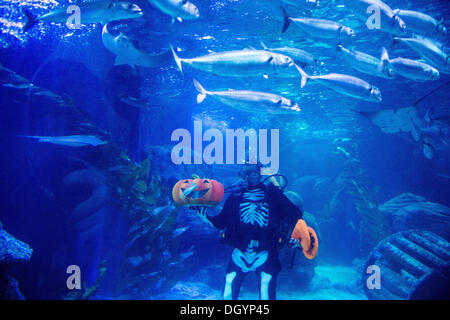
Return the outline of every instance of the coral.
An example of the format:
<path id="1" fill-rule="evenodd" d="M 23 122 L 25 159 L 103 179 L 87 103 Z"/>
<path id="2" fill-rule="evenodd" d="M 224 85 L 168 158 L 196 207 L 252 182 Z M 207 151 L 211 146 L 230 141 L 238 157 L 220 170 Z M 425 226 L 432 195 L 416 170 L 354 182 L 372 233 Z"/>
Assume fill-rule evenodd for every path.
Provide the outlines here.
<path id="1" fill-rule="evenodd" d="M 15 266 L 29 261 L 33 252 L 29 245 L 15 238 L 3 229 L 0 222 L 0 300 L 19 299 L 24 299 L 24 298 L 19 289 L 17 280 L 11 274 Z"/>
<path id="2" fill-rule="evenodd" d="M 431 202 L 422 197 L 408 193 L 404 193 L 390 200 L 379 206 L 379 211 L 389 220 L 389 226 L 393 233 L 411 229 L 419 229 L 431 231 L 441 236 L 450 241 L 450 208 L 440 204 Z"/>

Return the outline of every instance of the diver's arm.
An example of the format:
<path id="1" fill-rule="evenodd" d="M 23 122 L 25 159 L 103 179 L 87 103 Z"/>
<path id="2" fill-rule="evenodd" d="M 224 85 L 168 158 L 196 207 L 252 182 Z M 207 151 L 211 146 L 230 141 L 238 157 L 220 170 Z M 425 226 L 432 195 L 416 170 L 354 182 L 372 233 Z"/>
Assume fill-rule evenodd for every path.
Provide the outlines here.
<path id="1" fill-rule="evenodd" d="M 218 215 L 214 216 L 207 216 L 207 218 L 212 224 L 215 228 L 220 230 L 225 228 L 227 225 L 227 221 L 226 221 L 231 215 L 231 214 L 235 207 L 235 197 L 232 195 L 230 195 L 225 202 L 221 212 Z"/>
<path id="2" fill-rule="evenodd" d="M 275 188 L 274 192 L 277 206 L 279 206 L 279 209 L 282 215 L 282 218 L 291 220 L 295 225 L 295 223 L 298 219 L 302 219 L 303 215 L 303 213 L 300 209 L 300 208 L 290 201 L 288 197 L 284 194 L 282 190 L 279 189 L 274 187 Z"/>

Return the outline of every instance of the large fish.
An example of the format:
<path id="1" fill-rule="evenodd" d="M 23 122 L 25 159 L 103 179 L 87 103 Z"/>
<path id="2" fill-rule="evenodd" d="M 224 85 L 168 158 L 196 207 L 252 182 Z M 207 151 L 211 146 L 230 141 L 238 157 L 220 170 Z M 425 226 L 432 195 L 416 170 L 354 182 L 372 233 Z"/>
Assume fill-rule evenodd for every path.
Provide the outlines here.
<path id="1" fill-rule="evenodd" d="M 288 56 L 293 59 L 296 64 L 302 67 L 310 66 L 311 67 L 315 67 L 321 64 L 321 62 L 315 58 L 312 54 L 304 50 L 292 47 L 288 47 L 268 48 L 262 41 L 261 43 L 262 47 L 266 50 L 273 52 L 282 54 Z"/>
<path id="2" fill-rule="evenodd" d="M 394 59 L 390 59 L 387 51 L 384 47 L 382 50 L 382 55 L 380 65 L 380 69 L 386 70 L 393 71 L 393 73 L 398 74 L 408 79 L 416 81 L 421 81 L 438 80 L 440 76 L 439 71 L 433 67 L 427 64 L 418 61 L 400 57 Z"/>
<path id="3" fill-rule="evenodd" d="M 334 21 L 322 19 L 304 18 L 291 18 L 283 8 L 284 22 L 282 32 L 284 33 L 292 21 L 297 26 L 303 31 L 308 34 L 314 37 L 325 39 L 336 39 L 339 43 L 351 37 L 356 36 L 354 30 L 339 23 Z"/>
<path id="4" fill-rule="evenodd" d="M 223 76 L 232 76 L 236 77 L 247 76 L 254 76 L 274 74 L 278 73 L 289 72 L 295 65 L 294 61 L 289 57 L 285 55 L 265 50 L 252 50 L 248 49 L 244 50 L 226 51 L 225 52 L 213 53 L 203 56 L 192 58 L 179 58 L 173 48 L 171 47 L 172 52 L 176 63 L 180 71 L 182 71 L 182 63 L 186 64 L 196 69 Z"/>
<path id="5" fill-rule="evenodd" d="M 194 86 L 199 93 L 197 97 L 197 103 L 202 103 L 207 96 L 210 96 L 233 108 L 246 112 L 270 114 L 294 114 L 300 112 L 300 108 L 298 104 L 288 99 L 278 95 L 269 93 L 244 90 L 212 91 L 206 91 L 198 81 L 194 79 Z"/>
<path id="6" fill-rule="evenodd" d="M 339 0 L 344 4 L 346 8 L 352 11 L 358 18 L 367 23 L 372 14 L 370 10 L 372 7 L 375 11 L 378 11 L 380 20 L 374 22 L 379 22 L 378 26 L 381 30 L 397 35 L 404 35 L 406 32 L 406 25 L 404 21 L 397 15 L 394 12 L 387 4 L 380 0 Z M 375 18 L 378 16 L 375 12 Z"/>
<path id="7" fill-rule="evenodd" d="M 164 13 L 172 17 L 172 23 L 176 18 L 180 21 L 184 20 L 193 20 L 199 18 L 200 16 L 198 8 L 192 3 L 186 0 L 148 0 L 148 2 L 157 8 Z"/>
<path id="8" fill-rule="evenodd" d="M 143 13 L 140 7 L 132 3 L 124 1 L 115 1 L 112 0 L 108 1 L 97 1 L 84 3 L 77 5 L 80 9 L 81 18 L 81 24 L 100 23 L 106 23 L 113 21 L 127 19 L 132 19 L 142 17 Z M 30 12 L 24 9 L 23 10 L 26 20 L 23 29 L 25 31 L 29 30 L 35 24 L 39 21 L 51 23 L 59 23 L 66 24 L 71 14 L 66 7 L 62 7 L 37 17 L 33 16 Z"/>
<path id="9" fill-rule="evenodd" d="M 68 146 L 72 147 L 97 146 L 102 145 L 108 143 L 94 136 L 84 135 L 72 135 L 70 136 L 17 136 L 20 137 L 36 139 L 40 142 L 45 142 L 60 145 Z"/>
<path id="10" fill-rule="evenodd" d="M 372 102 L 376 102 L 378 103 L 382 101 L 382 97 L 379 89 L 372 85 L 359 78 L 348 75 L 342 74 L 331 73 L 331 74 L 316 76 L 310 76 L 304 72 L 301 68 L 297 67 L 302 76 L 301 85 L 302 89 L 306 84 L 307 80 L 311 79 L 335 91 L 343 94 L 349 96 L 359 99 Z"/>
<path id="11" fill-rule="evenodd" d="M 113 36 L 108 30 L 108 24 L 105 24 L 102 30 L 102 41 L 106 49 L 116 55 L 115 65 L 129 65 L 133 67 L 137 66 L 146 67 L 158 67 L 170 62 L 172 58 L 170 51 L 158 54 L 148 54 L 137 49 L 133 44 L 130 39 L 121 33 L 117 36 Z"/>
<path id="12" fill-rule="evenodd" d="M 397 9 L 393 11 L 395 15 L 399 16 L 406 24 L 406 29 L 411 32 L 425 36 L 436 37 L 447 37 L 447 30 L 443 23 L 443 21 L 439 21 L 432 17 L 426 14 L 420 12 L 409 10 Z"/>
<path id="13" fill-rule="evenodd" d="M 352 68 L 363 73 L 384 78 L 391 79 L 394 77 L 389 71 L 389 69 L 384 69 L 380 70 L 380 66 L 381 60 L 368 54 L 355 50 L 345 48 L 341 45 L 337 46 L 338 55 L 344 59 Z"/>
<path id="14" fill-rule="evenodd" d="M 449 55 L 445 52 L 441 43 L 424 38 L 417 37 L 419 38 L 394 38 L 394 42 L 400 42 L 405 44 L 415 51 L 424 59 L 439 70 L 442 73 L 450 74 L 450 62 Z"/>

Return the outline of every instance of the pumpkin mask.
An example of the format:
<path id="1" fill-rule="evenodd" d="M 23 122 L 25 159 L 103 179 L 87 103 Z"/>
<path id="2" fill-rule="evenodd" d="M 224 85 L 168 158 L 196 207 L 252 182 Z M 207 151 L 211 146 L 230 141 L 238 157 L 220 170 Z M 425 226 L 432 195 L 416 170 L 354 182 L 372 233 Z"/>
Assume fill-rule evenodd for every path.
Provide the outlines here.
<path id="1" fill-rule="evenodd" d="M 184 179 L 177 182 L 172 191 L 173 198 L 176 204 L 182 206 L 214 206 L 218 204 L 222 201 L 224 194 L 224 189 L 222 184 L 215 180 L 198 178 L 196 179 Z"/>

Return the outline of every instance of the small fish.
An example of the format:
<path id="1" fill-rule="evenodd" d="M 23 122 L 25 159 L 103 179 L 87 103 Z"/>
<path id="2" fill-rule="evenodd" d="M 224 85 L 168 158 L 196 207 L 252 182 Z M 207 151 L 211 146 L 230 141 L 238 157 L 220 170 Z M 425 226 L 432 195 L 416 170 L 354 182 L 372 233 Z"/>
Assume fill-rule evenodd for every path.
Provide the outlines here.
<path id="1" fill-rule="evenodd" d="M 136 66 L 152 68 L 161 66 L 170 62 L 172 57 L 170 51 L 158 54 L 148 54 L 137 49 L 129 38 L 121 33 L 117 36 L 113 36 L 108 30 L 108 24 L 105 24 L 102 30 L 102 41 L 106 49 L 113 53 L 116 57 L 114 65 L 129 65 L 134 68 Z"/>
<path id="2" fill-rule="evenodd" d="M 430 160 L 434 158 L 435 154 L 435 149 L 431 143 L 425 138 L 424 138 L 422 143 L 423 145 L 423 153 L 426 158 Z"/>
<path id="3" fill-rule="evenodd" d="M 398 74 L 408 79 L 416 81 L 421 81 L 438 80 L 440 77 L 439 71 L 433 67 L 427 64 L 418 61 L 405 58 L 400 58 L 390 59 L 387 51 L 384 47 L 382 50 L 382 55 L 380 65 L 380 69 L 385 70 L 392 70 L 394 74 Z"/>
<path id="4" fill-rule="evenodd" d="M 194 245 L 192 245 L 187 251 L 180 254 L 179 255 L 181 259 L 181 261 L 183 261 L 191 256 L 195 253 L 194 249 Z"/>
<path id="5" fill-rule="evenodd" d="M 282 32 L 284 33 L 292 22 L 302 30 L 308 34 L 314 37 L 326 39 L 337 39 L 340 44 L 341 41 L 355 36 L 354 30 L 339 23 L 329 20 L 322 19 L 304 18 L 293 18 L 289 16 L 287 12 L 283 8 L 284 22 Z"/>
<path id="6" fill-rule="evenodd" d="M 443 23 L 443 20 L 439 21 L 432 17 L 428 15 L 421 12 L 409 10 L 397 9 L 393 10 L 394 14 L 400 17 L 404 21 L 406 25 L 406 29 L 410 32 L 432 37 L 445 38 L 447 35 L 447 30 Z"/>
<path id="7" fill-rule="evenodd" d="M 400 42 L 405 44 L 415 51 L 424 59 L 433 66 L 435 67 L 442 73 L 450 74 L 450 62 L 449 55 L 445 52 L 441 43 L 424 38 L 418 37 L 414 38 L 394 38 L 394 42 Z"/>
<path id="8" fill-rule="evenodd" d="M 352 141 L 352 138 L 335 138 L 333 141 L 334 144 L 339 143 L 345 142 L 349 142 Z"/>
<path id="9" fill-rule="evenodd" d="M 362 22 L 366 23 L 372 13 L 368 10 L 371 8 L 379 11 L 380 15 L 379 27 L 384 31 L 396 35 L 402 35 L 406 34 L 406 25 L 404 21 L 397 15 L 394 12 L 387 4 L 380 0 L 340 0 L 340 2 L 344 4 L 346 8 L 352 11 Z"/>
<path id="10" fill-rule="evenodd" d="M 152 215 L 154 216 L 158 216 L 160 213 L 169 208 L 170 205 L 165 205 L 167 206 L 164 206 L 156 208 L 152 211 Z"/>
<path id="11" fill-rule="evenodd" d="M 188 230 L 190 228 L 188 225 L 187 227 L 183 227 L 177 228 L 177 229 L 173 231 L 172 238 L 176 238 L 177 237 Z"/>
<path id="12" fill-rule="evenodd" d="M 198 8 L 192 3 L 186 0 L 148 0 L 148 2 L 164 13 L 172 17 L 172 24 L 177 18 L 180 22 L 184 19 L 187 20 L 191 20 L 198 19 L 200 16 Z"/>
<path id="13" fill-rule="evenodd" d="M 350 157 L 351 155 L 350 153 L 345 150 L 345 149 L 341 147 L 337 147 L 336 149 L 343 153 L 345 156 Z"/>
<path id="14" fill-rule="evenodd" d="M 243 90 L 213 91 L 206 91 L 198 81 L 194 79 L 194 86 L 199 93 L 197 97 L 197 103 L 202 103 L 207 95 L 212 97 L 231 107 L 242 111 L 256 113 L 282 114 L 291 113 L 289 114 L 301 112 L 298 104 L 290 100 L 278 95 L 269 93 Z"/>
<path id="15" fill-rule="evenodd" d="M 132 19 L 142 17 L 143 13 L 140 7 L 132 3 L 124 1 L 117 1 L 112 0 L 108 1 L 102 1 L 86 2 L 78 5 L 81 15 L 81 24 L 100 23 L 106 23 L 113 21 L 127 19 Z M 23 28 L 23 31 L 27 31 L 35 25 L 39 21 L 51 23 L 57 23 L 66 24 L 70 14 L 66 12 L 68 8 L 62 7 L 37 17 L 33 16 L 28 10 L 24 9 L 22 10 L 25 16 L 26 21 Z"/>
<path id="16" fill-rule="evenodd" d="M 335 91 L 343 94 L 349 96 L 359 99 L 367 101 L 380 103 L 382 100 L 381 92 L 378 88 L 370 84 L 359 78 L 348 75 L 332 73 L 330 74 L 318 76 L 310 76 L 304 72 L 301 68 L 297 67 L 302 75 L 301 88 L 305 87 L 307 80 L 311 79 L 318 82 L 323 85 Z"/>
<path id="17" fill-rule="evenodd" d="M 380 71 L 379 68 L 381 61 L 377 58 L 365 53 L 355 50 L 348 49 L 339 44 L 337 47 L 338 54 L 354 69 L 363 73 L 384 78 L 391 79 L 394 77 L 387 68 Z"/>
<path id="18" fill-rule="evenodd" d="M 196 69 L 215 74 L 225 76 L 239 77 L 246 76 L 257 76 L 281 73 L 286 72 L 296 65 L 291 58 L 285 55 L 265 50 L 240 50 L 228 51 L 217 53 L 212 53 L 207 55 L 189 59 L 178 57 L 174 49 L 171 47 L 174 59 L 180 71 L 182 71 L 182 63 L 186 64 Z"/>
<path id="19" fill-rule="evenodd" d="M 98 138 L 94 136 L 84 135 L 74 135 L 70 136 L 17 136 L 20 137 L 36 139 L 40 142 L 44 142 L 61 145 L 69 146 L 73 147 L 96 146 L 103 145 L 109 142 L 103 141 Z"/>

